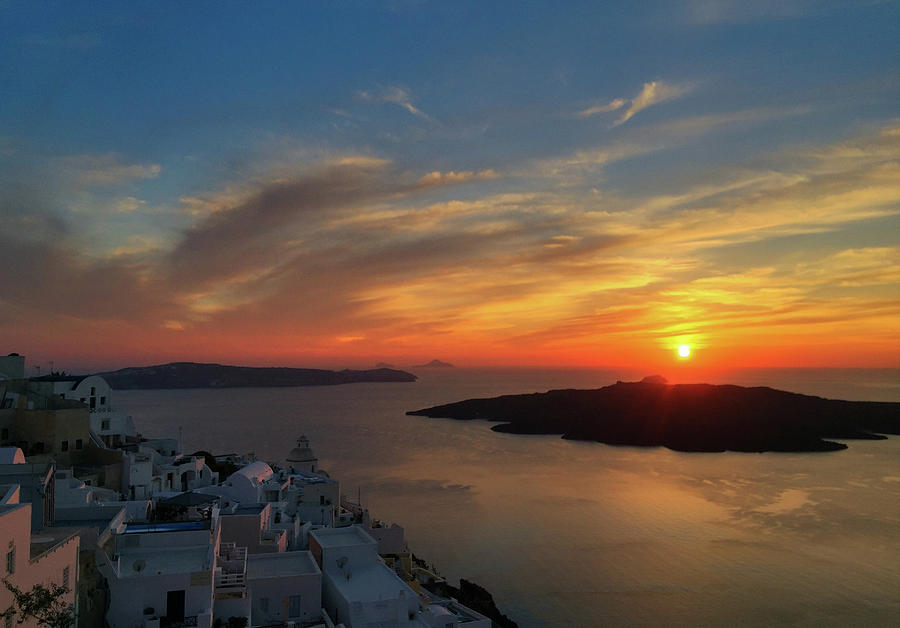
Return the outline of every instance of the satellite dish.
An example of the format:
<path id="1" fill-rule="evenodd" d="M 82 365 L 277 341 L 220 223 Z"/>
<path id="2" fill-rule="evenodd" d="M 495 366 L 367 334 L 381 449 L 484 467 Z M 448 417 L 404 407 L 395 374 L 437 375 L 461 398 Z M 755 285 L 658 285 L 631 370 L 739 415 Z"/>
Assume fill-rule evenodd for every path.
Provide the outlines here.
<path id="1" fill-rule="evenodd" d="M 347 556 L 341 556 L 340 558 L 336 560 L 337 565 L 341 570 L 345 566 L 348 561 L 348 560 Z"/>
<path id="2" fill-rule="evenodd" d="M 139 572 L 143 570 L 146 566 L 146 563 L 144 559 L 139 559 L 133 562 L 133 568 L 135 572 Z"/>

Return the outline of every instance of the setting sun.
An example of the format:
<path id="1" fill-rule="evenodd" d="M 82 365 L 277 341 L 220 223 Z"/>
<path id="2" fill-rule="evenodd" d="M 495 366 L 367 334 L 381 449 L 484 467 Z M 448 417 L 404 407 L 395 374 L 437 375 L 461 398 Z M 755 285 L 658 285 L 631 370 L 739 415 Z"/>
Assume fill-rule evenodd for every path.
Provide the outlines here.
<path id="1" fill-rule="evenodd" d="M 683 344 L 678 346 L 678 353 L 679 357 L 684 358 L 689 357 L 691 353 L 691 349 L 689 345 Z"/>

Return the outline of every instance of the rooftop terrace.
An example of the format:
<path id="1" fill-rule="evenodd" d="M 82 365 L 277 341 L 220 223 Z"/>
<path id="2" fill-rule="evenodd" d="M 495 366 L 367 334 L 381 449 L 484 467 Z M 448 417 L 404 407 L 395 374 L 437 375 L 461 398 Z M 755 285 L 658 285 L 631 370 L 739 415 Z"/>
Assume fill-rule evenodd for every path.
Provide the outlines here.
<path id="1" fill-rule="evenodd" d="M 293 551 L 289 552 L 262 554 L 253 554 L 248 557 L 248 563 L 247 574 L 249 579 L 257 579 L 306 574 L 317 574 L 321 572 L 309 551 Z"/>
<path id="2" fill-rule="evenodd" d="M 334 585 L 347 600 L 366 602 L 396 599 L 401 591 L 404 597 L 416 597 L 416 595 L 391 569 L 381 562 L 373 562 L 361 568 L 343 570 L 335 566 L 327 566 L 326 571 L 332 578 Z"/>
<path id="3" fill-rule="evenodd" d="M 126 548 L 121 551 L 118 561 L 119 578 L 152 576 L 164 574 L 187 573 L 206 571 L 211 569 L 208 558 L 210 554 L 209 548 L 204 546 L 188 546 L 175 548 Z"/>
<path id="4" fill-rule="evenodd" d="M 354 526 L 339 528 L 324 528 L 312 531 L 311 533 L 319 543 L 322 548 L 343 547 L 364 544 L 366 545 L 377 544 L 375 540 L 359 527 Z"/>

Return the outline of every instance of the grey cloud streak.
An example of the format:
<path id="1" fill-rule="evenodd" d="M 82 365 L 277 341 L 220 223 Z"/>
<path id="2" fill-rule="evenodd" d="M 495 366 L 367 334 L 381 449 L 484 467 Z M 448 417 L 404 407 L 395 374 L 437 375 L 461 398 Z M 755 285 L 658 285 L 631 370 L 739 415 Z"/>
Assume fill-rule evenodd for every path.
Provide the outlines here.
<path id="1" fill-rule="evenodd" d="M 298 233 L 299 224 L 305 219 L 309 223 L 321 217 L 322 212 L 378 200 L 402 191 L 403 187 L 385 184 L 370 169 L 350 166 L 338 166 L 288 182 L 276 182 L 265 186 L 235 206 L 222 208 L 185 232 L 183 240 L 174 249 L 168 261 L 173 281 L 201 283 L 271 262 L 284 252 L 283 238 Z"/>

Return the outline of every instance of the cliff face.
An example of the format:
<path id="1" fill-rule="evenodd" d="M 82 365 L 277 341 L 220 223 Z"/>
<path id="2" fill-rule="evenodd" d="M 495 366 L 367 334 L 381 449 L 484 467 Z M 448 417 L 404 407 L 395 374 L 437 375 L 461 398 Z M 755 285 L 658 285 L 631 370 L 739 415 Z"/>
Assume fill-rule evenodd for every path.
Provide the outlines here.
<path id="1" fill-rule="evenodd" d="M 824 439 L 883 439 L 877 433 L 900 434 L 900 403 L 854 402 L 824 399 L 762 387 L 754 388 L 704 384 L 674 385 L 652 382 L 620 383 L 596 390 L 557 390 L 527 395 L 512 395 L 488 399 L 475 399 L 414 411 L 407 414 L 456 419 L 482 419 L 504 422 L 493 427 L 495 431 L 526 434 L 560 434 L 565 438 L 596 441 L 617 445 L 662 446 L 681 451 L 831 451 L 847 447 Z"/>
<path id="2" fill-rule="evenodd" d="M 273 387 L 331 385 L 364 382 L 413 382 L 417 379 L 415 375 L 399 370 L 383 368 L 367 370 L 346 370 L 338 371 L 274 367 L 268 368 L 245 367 L 184 362 L 144 367 L 132 367 L 98 374 L 107 380 L 114 389 L 156 389 L 230 387 Z"/>

